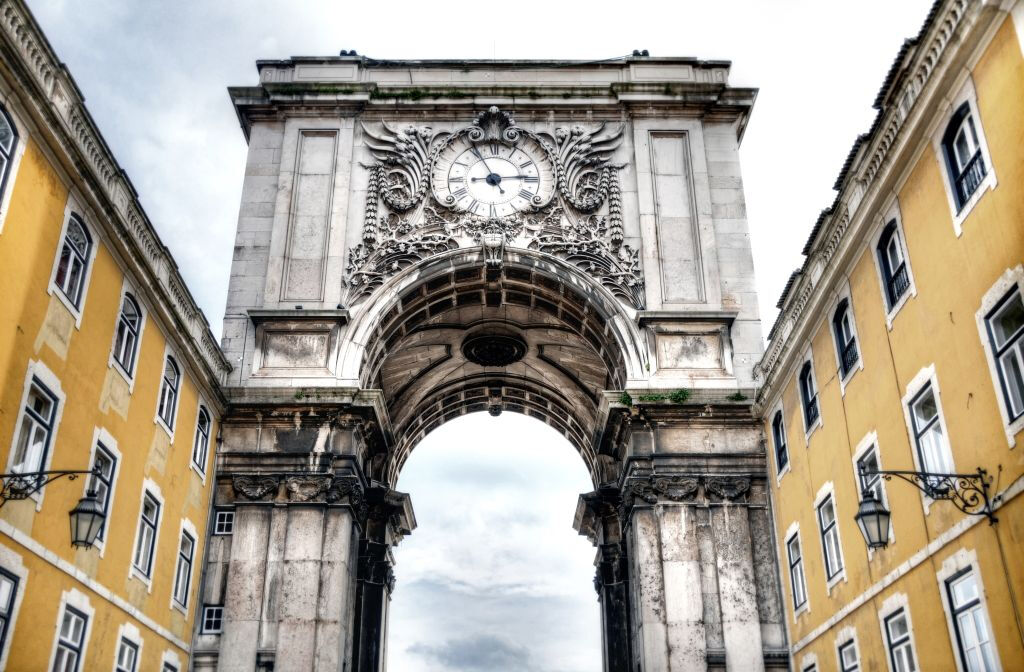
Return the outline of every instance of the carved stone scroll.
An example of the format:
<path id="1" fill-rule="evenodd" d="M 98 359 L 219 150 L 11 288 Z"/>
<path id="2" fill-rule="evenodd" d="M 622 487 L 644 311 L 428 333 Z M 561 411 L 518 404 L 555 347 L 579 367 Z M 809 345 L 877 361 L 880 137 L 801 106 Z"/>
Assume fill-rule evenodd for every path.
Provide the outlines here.
<path id="1" fill-rule="evenodd" d="M 254 501 L 260 501 L 266 499 L 272 499 L 276 495 L 280 480 L 277 476 L 257 475 L 238 475 L 233 477 L 232 481 L 232 485 L 236 495 L 243 496 L 248 499 Z"/>

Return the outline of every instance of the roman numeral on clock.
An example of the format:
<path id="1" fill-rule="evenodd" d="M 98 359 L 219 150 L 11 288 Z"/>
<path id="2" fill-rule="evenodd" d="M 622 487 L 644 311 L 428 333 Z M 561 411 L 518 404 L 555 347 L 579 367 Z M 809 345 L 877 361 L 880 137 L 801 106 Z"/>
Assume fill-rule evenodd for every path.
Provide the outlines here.
<path id="1" fill-rule="evenodd" d="M 524 169 L 534 164 L 533 163 L 532 161 L 526 161 L 518 165 L 520 168 Z"/>
<path id="2" fill-rule="evenodd" d="M 457 199 L 460 199 L 468 195 L 467 189 L 463 187 L 453 192 L 453 196 Z"/>
<path id="3" fill-rule="evenodd" d="M 537 176 L 524 176 L 523 181 L 527 183 L 539 183 L 539 177 Z"/>
<path id="4" fill-rule="evenodd" d="M 525 189 L 520 189 L 519 196 L 527 200 L 531 200 L 535 194 Z"/>
<path id="5" fill-rule="evenodd" d="M 497 143 L 495 142 L 491 142 L 490 145 L 490 151 L 491 155 L 495 157 L 499 155 L 499 147 Z"/>
<path id="6" fill-rule="evenodd" d="M 448 180 L 452 183 L 464 183 L 464 177 L 452 177 Z"/>

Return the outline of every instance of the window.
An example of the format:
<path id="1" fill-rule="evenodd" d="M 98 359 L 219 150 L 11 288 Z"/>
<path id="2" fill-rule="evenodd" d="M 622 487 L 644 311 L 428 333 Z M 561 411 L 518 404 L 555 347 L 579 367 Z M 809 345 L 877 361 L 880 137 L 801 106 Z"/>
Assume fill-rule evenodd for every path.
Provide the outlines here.
<path id="1" fill-rule="evenodd" d="M 179 672 L 178 667 L 172 663 L 168 662 L 164 662 L 161 669 L 161 672 Z"/>
<path id="2" fill-rule="evenodd" d="M 788 464 L 788 451 L 786 443 L 785 430 L 783 418 L 781 410 L 776 412 L 772 424 L 772 433 L 776 459 L 777 471 L 780 475 L 784 469 Z"/>
<path id="3" fill-rule="evenodd" d="M 852 638 L 839 646 L 838 651 L 838 656 L 840 667 L 840 672 L 859 672 L 860 668 L 858 655 L 855 642 Z"/>
<path id="4" fill-rule="evenodd" d="M 0 656 L 5 649 L 7 637 L 16 599 L 19 580 L 17 576 L 0 568 Z"/>
<path id="5" fill-rule="evenodd" d="M 58 407 L 58 398 L 37 378 L 33 377 L 22 413 L 17 440 L 15 444 L 11 470 L 16 473 L 37 472 L 45 468 L 47 457 L 55 427 L 56 414 Z"/>
<path id="6" fill-rule="evenodd" d="M 910 415 L 920 464 L 923 471 L 937 473 L 949 473 L 953 471 L 952 460 L 941 425 L 937 400 L 932 387 L 929 383 L 910 403 Z"/>
<path id="7" fill-rule="evenodd" d="M 802 669 L 802 672 L 817 672 L 817 667 L 816 663 L 811 663 L 807 665 Z"/>
<path id="8" fill-rule="evenodd" d="M 1022 300 L 1021 289 L 1017 287 L 1001 300 L 986 318 L 986 323 L 1009 420 L 1011 422 L 1024 415 L 1024 304 Z"/>
<path id="9" fill-rule="evenodd" d="M 947 581 L 946 585 L 960 657 L 964 670 L 971 672 L 993 672 L 999 669 L 996 660 L 991 630 L 986 612 L 981 602 L 978 584 L 974 573 L 968 568 Z"/>
<path id="10" fill-rule="evenodd" d="M 102 443 L 98 442 L 95 451 L 92 468 L 94 473 L 89 479 L 88 492 L 94 492 L 105 516 L 109 517 L 109 509 L 113 488 L 113 481 L 116 470 L 116 457 Z M 98 539 L 102 541 L 105 537 L 106 517 L 99 533 Z"/>
<path id="11" fill-rule="evenodd" d="M 214 535 L 229 535 L 233 534 L 234 516 L 234 510 L 222 510 L 215 511 L 215 516 Z"/>
<path id="12" fill-rule="evenodd" d="M 0 105 L 0 201 L 6 192 L 8 178 L 13 161 L 18 137 L 16 128 L 6 110 Z"/>
<path id="13" fill-rule="evenodd" d="M 223 612 L 223 606 L 204 606 L 202 614 L 201 629 L 201 634 L 218 634 L 222 632 Z"/>
<path id="14" fill-rule="evenodd" d="M 956 111 L 950 121 L 942 140 L 942 144 L 956 205 L 959 212 L 964 207 L 981 184 L 987 173 L 975 124 L 969 105 L 965 102 Z"/>
<path id="15" fill-rule="evenodd" d="M 113 355 L 114 359 L 129 377 L 133 376 L 134 367 L 142 319 L 142 314 L 138 304 L 131 294 L 126 293 L 123 299 L 116 332 Z"/>
<path id="16" fill-rule="evenodd" d="M 158 416 L 169 431 L 173 429 L 180 382 L 180 371 L 176 362 L 173 357 L 167 355 L 158 404 Z"/>
<path id="17" fill-rule="evenodd" d="M 136 672 L 138 655 L 138 646 L 126 638 L 122 637 L 119 644 L 115 667 L 115 672 Z"/>
<path id="18" fill-rule="evenodd" d="M 787 543 L 787 550 L 794 605 L 794 611 L 798 610 L 806 604 L 807 599 L 799 538 L 799 534 L 794 534 Z"/>
<path id="19" fill-rule="evenodd" d="M 189 533 L 183 531 L 180 542 L 174 585 L 174 600 L 183 607 L 187 607 L 189 594 L 195 540 Z"/>
<path id="20" fill-rule="evenodd" d="M 201 472 L 205 473 L 211 428 L 211 422 L 210 417 L 205 407 L 199 406 L 197 422 L 192 458 L 193 463 L 198 467 Z"/>
<path id="21" fill-rule="evenodd" d="M 833 498 L 830 494 L 818 507 L 817 512 L 824 556 L 827 579 L 832 580 L 843 570 L 843 563 Z"/>
<path id="22" fill-rule="evenodd" d="M 817 395 L 814 384 L 811 361 L 806 362 L 801 370 L 799 378 L 799 384 L 806 428 L 808 433 L 819 418 L 819 413 Z"/>
<path id="23" fill-rule="evenodd" d="M 69 606 L 65 606 L 63 617 L 58 635 L 57 646 L 52 672 L 78 672 L 81 663 L 87 622 L 87 615 Z"/>
<path id="24" fill-rule="evenodd" d="M 916 661 L 911 640 L 909 626 L 906 615 L 905 610 L 901 608 L 884 619 L 885 631 L 891 666 L 893 672 L 913 672 L 917 670 Z"/>
<path id="25" fill-rule="evenodd" d="M 876 473 L 863 474 L 862 470 L 869 472 L 876 472 L 880 470 L 878 456 L 877 447 L 873 445 L 857 460 L 858 474 L 857 474 L 860 484 L 862 500 L 865 492 L 878 501 L 883 501 L 882 479 L 880 475 Z"/>
<path id="26" fill-rule="evenodd" d="M 837 307 L 832 320 L 841 373 L 843 377 L 847 376 L 853 369 L 859 360 L 859 354 L 852 324 L 852 316 L 848 299 L 842 299 Z"/>
<path id="27" fill-rule="evenodd" d="M 152 562 L 156 540 L 156 533 L 159 521 L 160 509 L 160 504 L 149 492 L 145 492 L 140 517 L 133 563 L 134 567 L 142 573 L 147 578 L 151 576 Z"/>
<path id="28" fill-rule="evenodd" d="M 910 279 L 899 231 L 895 218 L 885 226 L 876 249 L 882 273 L 888 307 L 891 312 L 910 287 Z"/>
<path id="29" fill-rule="evenodd" d="M 76 309 L 80 307 L 84 282 L 92 245 L 92 240 L 86 228 L 77 215 L 73 214 L 69 220 L 66 229 L 54 281 L 57 287 L 67 298 Z"/>

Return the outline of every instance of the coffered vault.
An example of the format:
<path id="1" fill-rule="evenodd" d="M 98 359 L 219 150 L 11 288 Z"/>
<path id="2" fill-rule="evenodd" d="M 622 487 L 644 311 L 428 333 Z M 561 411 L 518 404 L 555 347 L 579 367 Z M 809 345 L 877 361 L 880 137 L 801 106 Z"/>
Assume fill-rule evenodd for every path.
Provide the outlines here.
<path id="1" fill-rule="evenodd" d="M 416 527 L 410 497 L 393 489 L 403 464 L 422 437 L 451 418 L 476 411 L 526 413 L 555 427 L 577 448 L 590 471 L 595 489 L 581 496 L 574 525 L 595 544 L 605 670 L 769 669 L 786 665 L 760 430 L 749 409 L 760 336 L 737 151 L 756 92 L 727 86 L 728 63 L 639 57 L 594 63 L 562 61 L 381 61 L 348 56 L 259 62 L 260 85 L 230 90 L 250 146 L 222 345 L 235 365 L 219 460 L 217 505 L 235 511 L 234 535 L 212 538 L 204 589 L 206 602 L 225 605 L 223 633 L 196 635 L 196 669 L 384 670 L 387 604 L 395 587 L 390 548 Z"/>

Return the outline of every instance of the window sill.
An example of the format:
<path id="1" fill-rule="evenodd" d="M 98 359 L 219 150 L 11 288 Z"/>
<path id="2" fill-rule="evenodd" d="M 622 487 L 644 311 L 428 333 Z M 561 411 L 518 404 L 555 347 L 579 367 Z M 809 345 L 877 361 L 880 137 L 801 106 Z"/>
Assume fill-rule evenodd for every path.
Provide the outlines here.
<path id="1" fill-rule="evenodd" d="M 845 565 L 835 576 L 827 580 L 826 586 L 828 595 L 831 596 L 833 588 L 838 584 L 847 582 Z"/>
<path id="2" fill-rule="evenodd" d="M 190 467 L 193 472 L 200 477 L 202 483 L 205 487 L 206 481 L 206 474 L 198 464 L 195 461 L 190 459 Z"/>
<path id="3" fill-rule="evenodd" d="M 147 593 L 152 593 L 152 577 L 148 577 L 139 569 L 134 564 L 130 566 L 129 580 L 134 579 L 139 581 L 147 587 Z"/>
<path id="4" fill-rule="evenodd" d="M 121 366 L 121 364 L 111 355 L 108 362 L 108 368 L 112 368 L 119 374 L 129 387 L 129 395 L 133 393 L 135 379 Z"/>
<path id="5" fill-rule="evenodd" d="M 1017 435 L 1022 431 L 1024 431 L 1024 415 L 1022 415 L 1005 426 L 1005 430 L 1009 446 L 1011 450 L 1017 446 Z"/>
<path id="6" fill-rule="evenodd" d="M 816 430 L 823 426 L 822 417 L 819 410 L 819 415 L 812 425 L 805 432 L 805 442 L 809 448 L 810 439 Z"/>
<path id="7" fill-rule="evenodd" d="M 857 358 L 858 359 L 855 365 L 844 375 L 840 377 L 840 384 L 841 396 L 845 397 L 846 388 L 858 372 L 864 368 L 863 360 L 863 356 Z"/>
<path id="8" fill-rule="evenodd" d="M 167 435 L 169 439 L 172 445 L 174 441 L 174 430 L 167 425 L 161 417 L 158 414 L 154 419 L 154 423 L 160 427 Z"/>
<path id="9" fill-rule="evenodd" d="M 172 597 L 171 600 L 170 609 L 175 610 L 182 614 L 187 618 L 188 614 L 188 609 L 187 605 L 182 605 L 176 598 Z"/>
<path id="10" fill-rule="evenodd" d="M 781 482 L 784 476 L 791 471 L 791 467 L 792 461 L 790 459 L 782 470 L 777 473 L 776 477 L 776 481 L 777 487 L 781 487 Z"/>
<path id="11" fill-rule="evenodd" d="M 80 330 L 83 314 L 83 308 L 74 306 L 74 304 L 59 287 L 51 282 L 47 293 L 57 298 L 69 312 L 75 321 L 75 329 Z M 86 290 L 83 286 L 83 292 Z"/>
<path id="12" fill-rule="evenodd" d="M 954 211 L 953 216 L 953 223 L 955 234 L 958 238 L 962 236 L 963 232 L 963 224 L 968 217 L 987 191 L 994 190 L 998 183 L 995 177 L 995 172 L 991 169 L 968 200 L 958 211 Z"/>
<path id="13" fill-rule="evenodd" d="M 810 609 L 809 600 L 807 600 L 793 612 L 793 619 L 795 624 L 800 622 L 801 618 L 805 616 L 810 613 Z"/>
<path id="14" fill-rule="evenodd" d="M 887 330 L 892 331 L 895 318 L 909 299 L 916 296 L 916 286 L 912 281 L 908 288 L 893 307 L 889 309 L 886 315 Z"/>

